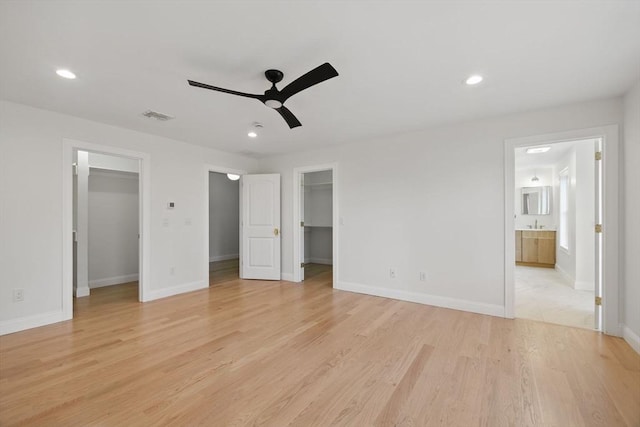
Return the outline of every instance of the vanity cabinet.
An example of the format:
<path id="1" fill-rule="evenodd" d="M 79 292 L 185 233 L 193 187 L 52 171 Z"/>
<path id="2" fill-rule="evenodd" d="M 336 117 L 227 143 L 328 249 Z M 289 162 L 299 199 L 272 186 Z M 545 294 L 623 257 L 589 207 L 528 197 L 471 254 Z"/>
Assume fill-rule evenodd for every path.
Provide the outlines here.
<path id="1" fill-rule="evenodd" d="M 516 264 L 523 265 L 554 268 L 556 259 L 556 231 L 528 230 L 518 230 L 516 233 Z"/>

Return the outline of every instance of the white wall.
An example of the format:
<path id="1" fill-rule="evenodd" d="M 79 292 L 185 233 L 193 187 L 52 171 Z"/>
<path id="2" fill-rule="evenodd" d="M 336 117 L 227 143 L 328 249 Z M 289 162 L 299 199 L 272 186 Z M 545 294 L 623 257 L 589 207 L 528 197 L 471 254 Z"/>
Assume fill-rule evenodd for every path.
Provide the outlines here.
<path id="1" fill-rule="evenodd" d="M 338 248 L 340 270 L 336 287 L 500 315 L 504 314 L 504 139 L 619 123 L 623 120 L 621 98 L 615 98 L 566 106 L 431 129 L 425 131 L 374 139 L 317 151 L 274 157 L 262 160 L 262 171 L 282 173 L 282 272 L 291 274 L 293 265 L 292 216 L 292 168 L 338 161 L 340 171 L 334 191 L 338 193 L 340 224 Z M 388 272 L 391 267 L 396 269 L 397 279 L 391 279 Z M 419 281 L 419 271 L 427 272 L 427 281 Z"/>
<path id="2" fill-rule="evenodd" d="M 623 265 L 624 288 L 623 292 L 624 310 L 624 337 L 640 353 L 640 212 L 640 81 L 638 81 L 624 97 L 624 142 L 623 146 L 624 176 L 623 198 L 625 205 L 623 211 L 624 218 L 623 249 L 624 258 Z"/>
<path id="3" fill-rule="evenodd" d="M 595 269 L 595 245 L 594 236 L 595 214 L 595 161 L 594 157 L 595 149 L 595 141 L 591 140 L 575 141 L 566 154 L 554 167 L 554 200 L 559 211 L 559 179 L 558 175 L 563 169 L 568 168 L 569 178 L 569 200 L 568 211 L 569 247 L 568 251 L 560 247 L 558 233 L 556 241 L 556 268 L 561 272 L 574 288 L 584 290 L 594 291 Z"/>
<path id="4" fill-rule="evenodd" d="M 239 181 L 232 181 L 228 179 L 226 174 L 211 172 L 209 174 L 209 253 L 210 261 L 218 261 L 236 258 L 239 256 Z"/>
<path id="5" fill-rule="evenodd" d="M 567 212 L 568 248 L 566 249 L 560 246 L 560 230 L 558 230 L 556 241 L 556 269 L 560 271 L 570 283 L 574 287 L 576 274 L 576 190 L 576 150 L 572 147 L 555 166 L 556 171 L 554 192 L 557 196 L 554 199 L 558 208 L 560 204 L 560 198 L 559 179 L 557 175 L 566 168 L 568 171 L 569 189 Z"/>
<path id="6" fill-rule="evenodd" d="M 151 192 L 150 235 L 151 244 L 150 257 L 149 298 L 155 298 L 208 285 L 203 263 L 205 256 L 206 189 L 203 174 L 207 163 L 241 170 L 256 171 L 256 160 L 200 147 L 178 141 L 106 125 L 74 117 L 0 100 L 0 269 L 2 276 L 0 287 L 0 334 L 61 320 L 62 312 L 62 198 L 63 142 L 65 138 L 148 153 L 150 157 Z M 24 302 L 12 303 L 12 290 L 16 288 L 24 289 Z M 177 207 L 170 211 L 166 207 L 167 201 L 174 201 Z M 169 274 L 172 266 L 175 274 Z"/>
<path id="7" fill-rule="evenodd" d="M 595 146 L 593 140 L 582 142 L 577 142 L 574 148 L 576 154 L 575 219 L 575 273 L 574 288 L 594 291 L 595 282 L 595 235 L 594 231 L 595 223 Z"/>
<path id="8" fill-rule="evenodd" d="M 539 167 L 537 168 L 528 168 L 516 169 L 515 174 L 515 229 L 528 229 L 528 226 L 534 226 L 536 219 L 539 227 L 543 225 L 545 229 L 555 229 L 556 225 L 556 220 L 555 213 L 557 210 L 553 197 L 556 189 L 552 189 L 550 215 L 522 215 L 522 198 L 521 193 L 522 187 L 530 187 L 549 186 L 553 187 L 553 168 L 547 167 Z M 537 183 L 530 181 L 534 174 L 540 179 Z"/>
<path id="9" fill-rule="evenodd" d="M 138 279 L 138 258 L 139 208 L 138 189 L 139 181 L 137 173 L 123 172 L 91 168 L 88 182 L 88 267 L 89 287 L 92 288 L 133 281 Z M 91 164 L 91 154 L 89 160 Z"/>
<path id="10" fill-rule="evenodd" d="M 255 172 L 278 172 L 282 174 L 282 272 L 293 273 L 292 168 L 336 161 L 340 169 L 337 187 L 341 222 L 338 241 L 340 266 L 337 287 L 498 315 L 504 312 L 504 139 L 619 123 L 624 115 L 620 97 L 435 128 L 423 131 L 367 140 L 323 150 L 268 158 L 258 161 L 162 138 L 0 100 L 0 265 L 0 333 L 55 321 L 61 310 L 62 266 L 62 139 L 66 138 L 149 153 L 151 161 L 151 292 L 156 297 L 206 285 L 202 261 L 205 257 L 205 190 L 202 175 L 206 163 Z M 638 85 L 625 101 L 629 129 L 625 128 L 626 204 L 627 225 L 634 239 L 626 238 L 626 324 L 635 331 L 640 330 L 638 307 L 638 225 L 633 223 L 638 207 L 638 174 L 640 126 L 636 122 L 639 102 Z M 11 303 L 11 295 L 13 288 L 25 289 L 25 302 Z M 389 267 L 396 268 L 397 278 L 389 279 Z M 167 201 L 177 202 L 175 210 L 166 210 Z M 418 272 L 427 271 L 427 281 L 420 282 Z M 9 185 L 22 176 L 19 186 Z"/>

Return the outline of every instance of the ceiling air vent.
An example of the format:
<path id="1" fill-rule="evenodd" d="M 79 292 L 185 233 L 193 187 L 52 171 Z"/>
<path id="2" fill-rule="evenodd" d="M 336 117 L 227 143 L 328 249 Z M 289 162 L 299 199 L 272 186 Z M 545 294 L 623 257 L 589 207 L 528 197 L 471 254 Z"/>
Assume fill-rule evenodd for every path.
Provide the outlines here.
<path id="1" fill-rule="evenodd" d="M 148 110 L 141 114 L 148 118 L 152 118 L 157 120 L 160 121 L 167 121 L 173 119 L 174 117 L 155 111 L 151 110 Z"/>

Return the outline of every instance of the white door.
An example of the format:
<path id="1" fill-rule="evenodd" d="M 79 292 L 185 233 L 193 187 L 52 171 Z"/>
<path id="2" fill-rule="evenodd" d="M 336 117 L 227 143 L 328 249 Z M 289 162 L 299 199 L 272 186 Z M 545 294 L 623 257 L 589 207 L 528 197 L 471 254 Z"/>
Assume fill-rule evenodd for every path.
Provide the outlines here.
<path id="1" fill-rule="evenodd" d="M 242 175 L 241 180 L 241 261 L 240 276 L 245 279 L 280 280 L 281 276 L 280 266 L 281 262 L 280 213 L 280 174 L 261 174 L 259 175 Z"/>

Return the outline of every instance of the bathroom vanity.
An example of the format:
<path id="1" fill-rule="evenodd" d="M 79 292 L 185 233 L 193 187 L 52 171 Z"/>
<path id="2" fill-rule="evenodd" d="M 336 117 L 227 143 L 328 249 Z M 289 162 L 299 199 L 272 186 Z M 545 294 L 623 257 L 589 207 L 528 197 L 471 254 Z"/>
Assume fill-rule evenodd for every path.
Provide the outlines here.
<path id="1" fill-rule="evenodd" d="M 556 232 L 551 230 L 531 229 L 526 230 L 516 230 L 515 234 L 516 256 L 516 264 L 521 265 L 554 268 L 556 259 Z"/>

